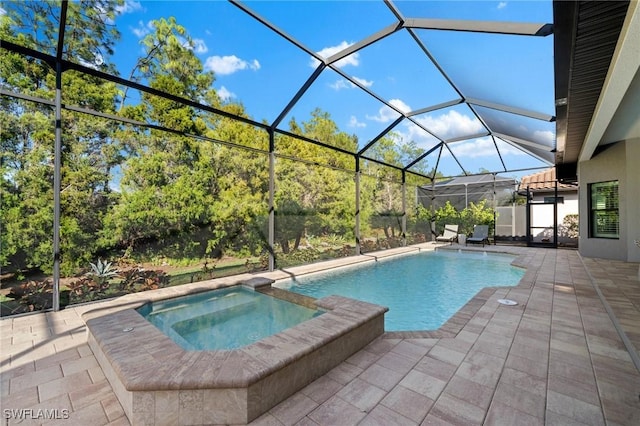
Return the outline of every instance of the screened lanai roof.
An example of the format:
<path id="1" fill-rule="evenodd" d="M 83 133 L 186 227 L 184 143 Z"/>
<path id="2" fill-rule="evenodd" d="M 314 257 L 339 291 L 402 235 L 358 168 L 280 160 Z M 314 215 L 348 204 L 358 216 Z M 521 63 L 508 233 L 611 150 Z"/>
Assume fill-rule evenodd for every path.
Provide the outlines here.
<path id="1" fill-rule="evenodd" d="M 128 97 L 140 96 L 141 91 L 163 97 L 163 92 L 148 88 L 136 65 L 146 36 L 152 32 L 156 21 L 173 17 L 186 31 L 181 40 L 200 57 L 205 71 L 212 71 L 215 77 L 213 85 L 222 104 L 214 107 L 204 99 L 185 99 L 189 104 L 233 118 L 229 104 L 242 104 L 242 122 L 270 130 L 276 135 L 302 135 L 304 127 L 290 124 L 310 121 L 315 110 L 327 113 L 338 129 L 356 139 L 355 148 L 336 147 L 361 159 L 368 159 L 423 176 L 458 176 L 483 173 L 526 173 L 555 164 L 555 134 L 553 10 L 552 1 L 483 2 L 403 1 L 224 2 L 216 1 L 170 2 L 125 0 L 113 17 L 105 17 L 121 35 L 112 52 L 96 50 L 81 56 L 68 57 L 64 44 L 75 37 L 92 37 L 86 28 L 74 28 L 75 18 L 66 14 L 66 2 L 52 2 L 52 7 L 62 24 L 55 45 L 37 29 L 21 28 L 24 33 L 34 34 L 41 43 L 34 49 L 21 46 L 19 41 L 2 40 L 2 48 L 31 55 L 50 63 L 55 58 L 61 59 L 65 69 L 87 72 L 135 89 L 127 92 Z M 402 150 L 403 155 L 387 158 L 377 147 L 385 142 L 414 148 Z M 307 142 L 332 147 L 329 141 L 305 135 Z M 3 81 L 2 94 L 16 95 L 18 89 Z M 96 16 L 100 18 L 100 2 L 96 3 Z M 2 6 L 12 8 L 12 1 Z"/>
<path id="2" fill-rule="evenodd" d="M 512 202 L 518 183 L 515 179 L 487 174 L 473 176 L 462 176 L 449 179 L 441 180 L 431 185 L 417 186 L 416 191 L 416 196 L 419 202 L 427 209 L 431 208 L 435 210 L 444 206 L 448 202 L 460 212 L 472 203 L 478 204 L 484 200 L 493 206 L 506 204 Z"/>

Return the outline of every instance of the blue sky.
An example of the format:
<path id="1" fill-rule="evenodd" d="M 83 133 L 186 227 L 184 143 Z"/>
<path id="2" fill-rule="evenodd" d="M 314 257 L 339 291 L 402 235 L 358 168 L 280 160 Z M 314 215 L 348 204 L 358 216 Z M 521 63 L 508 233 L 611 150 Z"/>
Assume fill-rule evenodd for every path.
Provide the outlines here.
<path id="1" fill-rule="evenodd" d="M 241 102 L 254 120 L 273 122 L 319 63 L 308 54 L 258 22 L 236 6 L 222 1 L 127 1 L 115 22 L 122 35 L 114 57 L 122 76 L 128 76 L 138 55 L 142 53 L 141 39 L 152 30 L 151 20 L 172 16 L 187 29 L 194 42 L 194 50 L 206 68 L 216 74 L 214 86 L 221 98 L 231 102 Z M 535 37 L 427 30 L 415 30 L 415 34 L 465 97 L 531 110 L 550 115 L 554 115 L 553 70 L 553 36 Z M 406 30 L 395 33 L 337 62 L 337 68 L 404 113 L 455 100 L 458 95 Z M 254 1 L 243 3 L 305 47 L 326 58 L 398 21 L 383 1 Z M 281 127 L 286 128 L 289 120 L 306 121 L 314 107 L 327 111 L 342 131 L 358 135 L 361 147 L 389 125 L 399 115 L 361 90 L 332 69 L 326 69 L 285 118 Z M 551 23 L 553 19 L 551 1 L 396 1 L 395 5 L 405 18 L 463 19 L 468 20 Z M 484 128 L 465 103 L 416 116 L 417 121 L 444 140 L 483 132 Z M 479 137 L 449 145 L 465 169 L 475 173 L 480 169 L 501 170 L 502 166 L 491 137 Z M 504 126 L 505 113 L 489 111 L 491 121 L 521 137 L 553 146 L 555 125 L 522 117 Z M 509 144 L 497 141 L 503 160 L 509 169 L 545 166 L 543 162 L 529 157 Z M 416 126 L 404 122 L 394 129 L 399 138 L 413 141 L 427 150 L 438 140 Z M 445 150 L 440 165 L 444 174 L 460 174 L 460 168 Z"/>

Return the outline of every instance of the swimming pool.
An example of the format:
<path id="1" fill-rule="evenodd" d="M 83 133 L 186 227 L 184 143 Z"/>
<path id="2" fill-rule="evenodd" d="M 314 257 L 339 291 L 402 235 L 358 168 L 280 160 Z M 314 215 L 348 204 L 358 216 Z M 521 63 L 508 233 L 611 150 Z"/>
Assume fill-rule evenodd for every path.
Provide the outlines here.
<path id="1" fill-rule="evenodd" d="M 322 311 L 312 309 L 283 300 L 278 299 L 238 286 L 180 297 L 164 301 L 158 301 L 146 304 L 138 309 L 139 313 L 184 349 L 189 350 L 212 350 L 240 348 L 272 335 L 322 314 Z"/>
<path id="2" fill-rule="evenodd" d="M 440 327 L 484 287 L 503 286 L 516 286 L 526 271 L 520 268 L 511 266 L 514 256 L 471 252 L 434 251 L 395 257 L 373 263 L 279 281 L 275 286 L 294 292 L 317 298 L 335 294 L 388 307 L 389 311 L 385 317 L 385 331 L 397 331 L 434 330 Z"/>

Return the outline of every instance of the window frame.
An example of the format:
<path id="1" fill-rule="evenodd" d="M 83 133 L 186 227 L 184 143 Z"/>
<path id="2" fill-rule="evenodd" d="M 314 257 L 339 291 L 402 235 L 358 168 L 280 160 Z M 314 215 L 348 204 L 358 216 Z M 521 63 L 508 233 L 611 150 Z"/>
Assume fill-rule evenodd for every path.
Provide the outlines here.
<path id="1" fill-rule="evenodd" d="M 589 222 L 589 238 L 612 239 L 620 239 L 620 216 L 619 193 L 619 180 L 608 180 L 610 181 L 593 182 L 588 185 Z M 609 198 L 605 196 L 605 207 L 599 207 L 594 205 L 594 192 L 594 188 L 615 187 L 615 206 L 610 206 Z M 608 220 L 615 219 L 616 233 L 598 232 L 597 225 L 598 219 L 604 217 Z M 605 212 L 605 216 L 601 215 Z"/>
<path id="2" fill-rule="evenodd" d="M 545 196 L 543 199 L 545 204 L 564 204 L 564 196 L 557 196 L 559 197 L 551 196 Z"/>

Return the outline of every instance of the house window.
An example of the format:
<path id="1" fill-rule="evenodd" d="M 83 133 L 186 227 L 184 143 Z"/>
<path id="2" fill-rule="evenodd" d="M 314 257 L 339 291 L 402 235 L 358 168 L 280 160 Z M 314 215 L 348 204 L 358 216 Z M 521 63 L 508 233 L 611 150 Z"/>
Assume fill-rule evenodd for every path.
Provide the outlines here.
<path id="1" fill-rule="evenodd" d="M 557 204 L 563 204 L 564 202 L 564 197 L 559 197 L 547 196 L 549 197 L 544 197 L 544 203 L 548 203 L 553 204 L 557 199 Z"/>
<path id="2" fill-rule="evenodd" d="M 619 238 L 619 209 L 618 186 L 618 181 L 603 182 L 595 183 L 589 185 L 590 201 L 590 236 L 594 238 Z"/>

